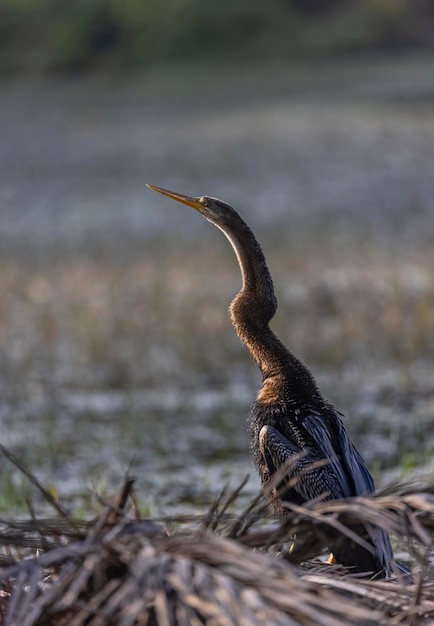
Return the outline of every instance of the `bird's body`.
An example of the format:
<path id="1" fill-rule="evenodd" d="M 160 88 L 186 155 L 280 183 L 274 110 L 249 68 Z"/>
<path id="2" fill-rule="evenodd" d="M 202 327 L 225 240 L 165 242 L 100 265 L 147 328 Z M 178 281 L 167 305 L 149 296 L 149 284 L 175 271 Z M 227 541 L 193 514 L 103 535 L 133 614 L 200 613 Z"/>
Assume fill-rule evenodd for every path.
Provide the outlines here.
<path id="1" fill-rule="evenodd" d="M 301 504 L 315 498 L 338 499 L 372 493 L 374 489 L 373 480 L 362 458 L 353 445 L 337 410 L 323 398 L 309 369 L 281 343 L 269 326 L 277 307 L 273 284 L 262 250 L 253 233 L 235 209 L 220 200 L 208 197 L 193 198 L 151 186 L 151 188 L 196 209 L 223 232 L 229 240 L 237 256 L 243 279 L 243 287 L 230 306 L 231 319 L 239 338 L 261 370 L 262 384 L 251 412 L 251 450 L 254 463 L 264 485 L 281 468 L 288 466 L 285 483 L 290 485 L 275 503 L 277 513 L 284 513 L 284 501 Z M 391 575 L 393 555 L 388 535 L 376 527 L 366 531 L 362 526 L 355 531 L 371 545 L 372 551 L 349 539 L 333 549 L 337 561 L 357 572 L 371 572 L 378 576 Z"/>

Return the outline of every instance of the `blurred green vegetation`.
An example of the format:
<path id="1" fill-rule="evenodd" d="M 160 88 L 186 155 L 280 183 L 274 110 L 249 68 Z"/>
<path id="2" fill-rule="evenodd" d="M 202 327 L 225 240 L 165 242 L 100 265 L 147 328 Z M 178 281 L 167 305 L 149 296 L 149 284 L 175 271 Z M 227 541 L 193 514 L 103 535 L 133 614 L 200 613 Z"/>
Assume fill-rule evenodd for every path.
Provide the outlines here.
<path id="1" fill-rule="evenodd" d="M 222 0 L 218 3 L 193 0 L 4 0 L 0 5 L 0 71 L 4 73 L 27 72 L 62 72 L 135 69 L 144 69 L 181 62 L 209 63 L 263 61 L 326 53 L 335 54 L 364 50 L 389 49 L 412 46 L 433 46 L 434 3 L 430 0 L 279 0 Z"/>

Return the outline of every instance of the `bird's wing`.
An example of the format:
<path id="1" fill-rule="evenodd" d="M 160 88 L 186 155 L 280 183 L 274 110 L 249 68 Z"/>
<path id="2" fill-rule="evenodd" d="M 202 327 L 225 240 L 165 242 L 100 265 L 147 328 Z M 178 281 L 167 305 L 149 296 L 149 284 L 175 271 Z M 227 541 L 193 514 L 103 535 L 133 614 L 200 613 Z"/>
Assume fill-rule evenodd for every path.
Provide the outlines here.
<path id="1" fill-rule="evenodd" d="M 361 475 L 358 482 L 362 483 L 363 474 L 359 467 L 359 460 L 364 465 L 363 461 L 357 452 L 358 460 L 354 455 L 355 449 L 352 445 L 342 423 L 338 417 L 338 420 L 346 436 L 345 441 L 341 432 L 339 432 L 339 446 L 334 442 L 326 423 L 321 416 L 314 413 L 311 413 L 303 419 L 303 425 L 310 435 L 314 440 L 324 457 L 328 459 L 336 475 L 338 481 L 341 488 L 343 497 L 350 497 L 356 494 L 352 488 L 349 476 L 353 479 L 353 471 Z M 365 465 L 366 472 L 370 475 Z"/>
<path id="2" fill-rule="evenodd" d="M 323 455 L 317 450 L 306 449 L 302 450 L 272 426 L 263 426 L 259 435 L 259 443 L 262 456 L 266 464 L 270 476 L 281 469 L 284 473 L 282 480 L 291 485 L 290 490 L 296 492 L 302 497 L 302 501 L 308 501 L 316 497 L 337 498 L 345 497 L 336 479 L 335 472 L 330 463 L 325 465 Z M 288 498 L 292 500 L 288 492 L 282 499 Z"/>
<path id="3" fill-rule="evenodd" d="M 263 426 L 259 434 L 259 444 L 262 456 L 270 464 L 270 460 L 275 469 L 279 470 L 292 459 L 297 462 L 303 452 L 295 444 L 285 437 L 276 429 L 270 426 Z"/>
<path id="4" fill-rule="evenodd" d="M 325 455 L 329 458 L 344 491 L 344 497 L 366 495 L 375 491 L 374 481 L 364 461 L 352 443 L 344 426 L 339 416 L 336 414 L 338 430 L 338 441 L 333 444 L 328 426 L 319 415 L 312 414 L 303 419 L 303 424 Z M 377 553 L 379 559 L 385 570 L 387 575 L 391 574 L 393 559 L 393 553 L 389 538 L 386 532 L 376 527 L 370 527 L 368 531 Z M 350 477 L 355 488 L 351 488 L 348 477 Z"/>
<path id="5" fill-rule="evenodd" d="M 356 495 L 364 495 L 368 493 L 374 493 L 375 487 L 373 479 L 367 467 L 365 462 L 357 450 L 352 443 L 341 419 L 337 415 L 340 442 L 344 460 L 351 474 L 355 487 Z"/>

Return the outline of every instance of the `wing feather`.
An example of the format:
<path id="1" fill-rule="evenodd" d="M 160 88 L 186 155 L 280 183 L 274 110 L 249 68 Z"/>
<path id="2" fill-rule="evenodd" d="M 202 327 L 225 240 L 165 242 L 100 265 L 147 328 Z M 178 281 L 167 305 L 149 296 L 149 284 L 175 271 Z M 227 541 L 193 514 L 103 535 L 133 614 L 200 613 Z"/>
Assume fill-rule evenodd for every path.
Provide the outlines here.
<path id="1" fill-rule="evenodd" d="M 260 450 L 270 475 L 275 471 L 285 469 L 284 482 L 291 482 L 294 478 L 300 477 L 291 487 L 291 491 L 297 492 L 305 502 L 318 497 L 323 497 L 336 499 L 344 497 L 342 490 L 336 480 L 336 473 L 330 464 L 323 465 L 324 458 L 320 450 L 312 450 L 299 448 L 276 429 L 270 426 L 263 426 L 260 432 L 259 439 Z"/>
<path id="2" fill-rule="evenodd" d="M 303 425 L 315 441 L 325 458 L 329 459 L 331 465 L 336 475 L 344 497 L 350 497 L 355 494 L 352 489 L 345 466 L 342 462 L 343 451 L 336 449 L 331 437 L 331 434 L 324 420 L 318 415 L 312 413 L 303 419 Z"/>
<path id="3" fill-rule="evenodd" d="M 338 430 L 338 441 L 334 443 L 327 425 L 319 415 L 311 414 L 304 419 L 303 423 L 325 456 L 329 458 L 344 492 L 345 497 L 364 495 L 375 492 L 375 487 L 373 479 L 363 459 L 352 443 L 340 417 L 336 414 Z M 379 559 L 385 569 L 387 576 L 391 573 L 391 564 L 393 560 L 393 553 L 389 538 L 386 532 L 376 526 L 369 528 L 369 534 L 374 545 Z"/>
<path id="4" fill-rule="evenodd" d="M 340 441 L 342 449 L 343 458 L 353 480 L 355 488 L 355 495 L 364 495 L 368 493 L 374 493 L 375 487 L 373 479 L 362 457 L 352 443 L 344 426 L 339 417 L 338 419 Z"/>

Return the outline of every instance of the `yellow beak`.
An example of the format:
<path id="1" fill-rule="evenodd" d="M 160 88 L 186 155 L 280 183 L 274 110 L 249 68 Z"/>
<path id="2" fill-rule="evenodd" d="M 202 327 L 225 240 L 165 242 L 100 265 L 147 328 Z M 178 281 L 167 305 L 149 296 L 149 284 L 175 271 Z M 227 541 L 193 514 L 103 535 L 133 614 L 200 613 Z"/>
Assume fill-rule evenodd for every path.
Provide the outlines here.
<path id="1" fill-rule="evenodd" d="M 178 193 L 174 192 L 148 184 L 146 184 L 147 187 L 170 198 L 193 208 L 197 210 L 203 209 L 203 205 L 199 202 L 199 198 L 192 197 Z"/>

